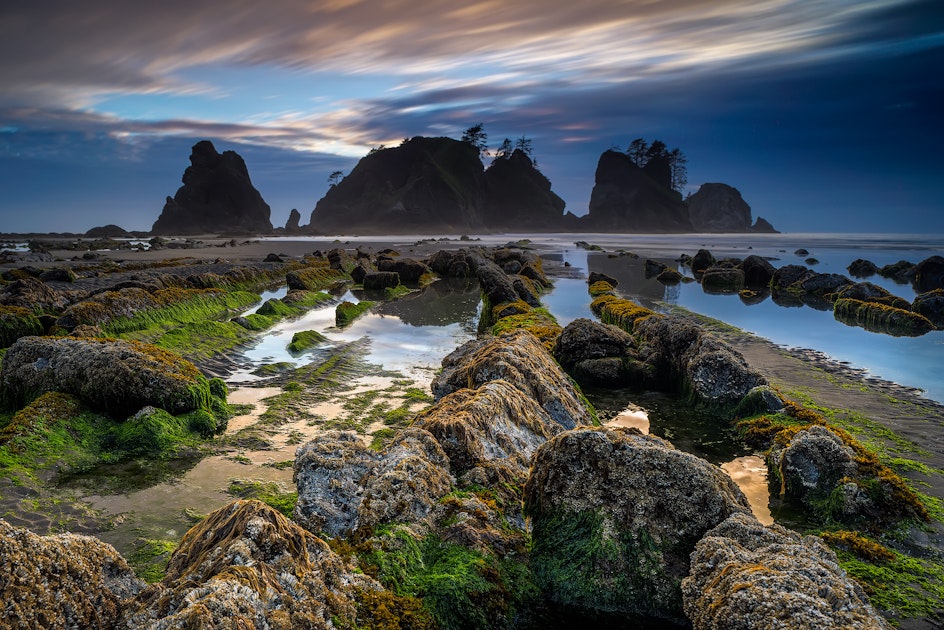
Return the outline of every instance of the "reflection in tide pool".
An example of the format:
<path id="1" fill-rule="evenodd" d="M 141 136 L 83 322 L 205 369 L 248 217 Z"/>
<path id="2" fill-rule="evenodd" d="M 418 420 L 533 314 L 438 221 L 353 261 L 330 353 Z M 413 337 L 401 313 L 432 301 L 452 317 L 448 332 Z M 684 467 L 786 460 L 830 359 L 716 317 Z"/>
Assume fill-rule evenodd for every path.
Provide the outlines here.
<path id="1" fill-rule="evenodd" d="M 606 423 L 605 426 L 610 427 L 636 428 L 641 432 L 645 434 L 649 434 L 650 422 L 648 414 L 644 409 L 633 404 L 629 404 L 626 408 Z"/>
<path id="2" fill-rule="evenodd" d="M 751 509 L 756 518 L 764 525 L 771 525 L 774 521 L 769 506 L 770 495 L 767 477 L 767 468 L 763 459 L 756 455 L 747 455 L 722 464 L 721 468 L 732 478 L 748 499 Z"/>

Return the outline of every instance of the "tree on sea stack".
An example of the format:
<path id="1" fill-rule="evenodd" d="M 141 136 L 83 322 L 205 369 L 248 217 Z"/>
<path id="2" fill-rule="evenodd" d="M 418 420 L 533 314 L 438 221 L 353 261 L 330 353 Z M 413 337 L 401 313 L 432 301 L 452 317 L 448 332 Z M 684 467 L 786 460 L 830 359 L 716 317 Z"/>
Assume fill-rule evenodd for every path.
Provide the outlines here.
<path id="1" fill-rule="evenodd" d="M 471 145 L 477 149 L 482 156 L 488 156 L 489 152 L 487 148 L 487 133 L 485 132 L 483 123 L 478 123 L 465 130 L 461 140 Z"/>

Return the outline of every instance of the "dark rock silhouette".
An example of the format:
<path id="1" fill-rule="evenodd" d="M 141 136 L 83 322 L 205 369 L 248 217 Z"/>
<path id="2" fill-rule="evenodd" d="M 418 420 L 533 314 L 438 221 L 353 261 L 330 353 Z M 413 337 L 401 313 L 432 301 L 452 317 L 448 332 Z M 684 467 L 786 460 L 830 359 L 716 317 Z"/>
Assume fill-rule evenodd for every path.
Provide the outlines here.
<path id="1" fill-rule="evenodd" d="M 486 227 L 483 218 L 484 173 L 477 149 L 470 144 L 449 138 L 414 137 L 398 147 L 374 151 L 360 160 L 349 175 L 328 190 L 312 212 L 309 230 L 320 233 L 357 233 L 361 234 L 431 232 L 453 233 L 482 230 Z"/>
<path id="2" fill-rule="evenodd" d="M 779 233 L 779 231 L 774 228 L 772 224 L 762 217 L 757 217 L 755 222 L 750 231 L 757 233 Z"/>
<path id="3" fill-rule="evenodd" d="M 588 215 L 583 220 L 585 229 L 598 230 L 620 230 L 634 232 L 692 232 L 693 227 L 688 215 L 688 209 L 682 200 L 681 195 L 662 183 L 656 166 L 644 170 L 633 163 L 628 155 L 609 149 L 601 155 L 596 170 L 594 187 L 591 196 Z"/>
<path id="4" fill-rule="evenodd" d="M 269 206 L 253 186 L 245 162 L 234 150 L 218 153 L 210 141 L 204 139 L 193 146 L 190 158 L 191 166 L 186 169 L 182 178 L 183 184 L 173 198 L 168 197 L 160 216 L 152 227 L 152 233 L 159 235 L 216 233 L 223 232 L 272 233 Z"/>
<path id="5" fill-rule="evenodd" d="M 129 237 L 131 234 L 119 226 L 113 224 L 109 224 L 104 226 L 93 227 L 86 232 L 84 236 L 90 238 L 110 238 Z"/>
<path id="6" fill-rule="evenodd" d="M 554 231 L 563 229 L 564 200 L 551 191 L 551 182 L 535 168 L 531 159 L 522 150 L 515 150 L 509 157 L 496 159 L 485 172 L 486 198 L 484 220 L 489 229 L 543 231 Z"/>
<path id="7" fill-rule="evenodd" d="M 740 192 L 735 188 L 722 183 L 704 183 L 698 191 L 686 200 L 689 210 L 690 219 L 695 230 L 699 232 L 744 232 L 751 229 L 751 208 L 743 199 Z"/>
<path id="8" fill-rule="evenodd" d="M 290 212 L 290 214 L 285 226 L 285 231 L 290 233 L 294 233 L 300 231 L 300 227 L 299 224 L 301 216 L 297 209 L 293 208 Z"/>

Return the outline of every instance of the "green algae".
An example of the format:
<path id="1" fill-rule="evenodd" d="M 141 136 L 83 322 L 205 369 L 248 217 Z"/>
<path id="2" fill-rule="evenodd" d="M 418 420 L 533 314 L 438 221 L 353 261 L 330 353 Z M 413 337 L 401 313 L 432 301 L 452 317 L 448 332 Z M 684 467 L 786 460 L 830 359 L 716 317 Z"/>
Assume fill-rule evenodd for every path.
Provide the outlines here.
<path id="1" fill-rule="evenodd" d="M 933 323 L 923 315 L 907 310 L 873 302 L 868 302 L 847 298 L 840 298 L 834 304 L 834 316 L 836 320 L 849 325 L 859 326 L 867 330 L 897 336 L 920 336 L 935 329 Z"/>
<path id="2" fill-rule="evenodd" d="M 337 305 L 336 310 L 336 327 L 343 328 L 349 325 L 356 319 L 372 307 L 375 303 L 371 301 L 362 301 L 355 304 L 349 301 L 344 301 Z"/>
<path id="3" fill-rule="evenodd" d="M 289 351 L 295 354 L 300 354 L 324 342 L 327 338 L 319 332 L 314 330 L 307 330 L 295 333 L 287 347 Z"/>
<path id="4" fill-rule="evenodd" d="M 43 327 L 36 315 L 29 309 L 13 306 L 0 305 L 0 348 L 5 348 L 11 345 L 21 336 L 38 335 L 43 335 Z"/>
<path id="5" fill-rule="evenodd" d="M 259 301 L 259 296 L 253 293 L 242 291 L 231 292 L 198 290 L 168 289 L 163 291 L 164 295 L 163 299 L 169 301 L 165 306 L 136 312 L 132 317 L 118 317 L 101 324 L 103 332 L 112 337 L 134 332 L 143 333 L 135 338 L 147 338 L 149 334 L 154 336 L 174 326 L 222 318 L 227 314 L 246 309 Z M 158 291 L 154 295 L 159 297 L 162 292 Z"/>
<path id="6" fill-rule="evenodd" d="M 192 361 L 201 361 L 230 350 L 248 342 L 252 339 L 254 333 L 234 322 L 204 321 L 184 324 L 168 331 L 154 340 L 154 345 L 167 350 L 175 352 Z"/>
<path id="7" fill-rule="evenodd" d="M 231 495 L 243 499 L 253 499 L 261 501 L 279 512 L 287 518 L 291 519 L 298 497 L 298 493 L 285 490 L 278 482 L 266 482 L 253 480 L 231 479 L 227 492 Z"/>
<path id="8" fill-rule="evenodd" d="M 128 562 L 137 576 L 149 583 L 155 583 L 160 581 L 165 577 L 168 563 L 173 552 L 178 545 L 177 541 L 150 539 L 145 539 L 138 542 L 135 549 L 128 557 Z"/>

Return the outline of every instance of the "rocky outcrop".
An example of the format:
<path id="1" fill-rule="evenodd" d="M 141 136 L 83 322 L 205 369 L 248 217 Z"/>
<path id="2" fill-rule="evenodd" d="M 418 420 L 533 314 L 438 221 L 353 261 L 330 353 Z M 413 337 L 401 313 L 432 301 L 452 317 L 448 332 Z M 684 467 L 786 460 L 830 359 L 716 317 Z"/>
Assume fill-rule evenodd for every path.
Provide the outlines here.
<path id="1" fill-rule="evenodd" d="M 0 625 L 12 628 L 118 628 L 122 600 L 134 596 L 145 584 L 136 578 L 126 561 L 109 545 L 95 538 L 66 533 L 43 537 L 13 526 L 0 518 L 0 599 L 3 603 Z"/>
<path id="2" fill-rule="evenodd" d="M 297 209 L 293 208 L 290 212 L 289 217 L 284 228 L 286 233 L 299 233 L 301 230 L 299 223 L 300 223 L 301 215 Z"/>
<path id="3" fill-rule="evenodd" d="M 153 346 L 137 342 L 118 340 L 39 337 L 22 337 L 7 350 L 0 368 L 0 383 L 8 396 L 18 403 L 25 403 L 44 392 L 56 391 L 75 395 L 92 408 L 102 410 L 119 418 L 123 418 L 151 404 L 175 414 L 211 407 L 211 396 L 209 382 L 192 364 L 175 354 Z"/>
<path id="4" fill-rule="evenodd" d="M 872 607 L 860 586 L 839 567 L 835 554 L 815 536 L 801 536 L 778 525 L 764 527 L 748 514 L 735 513 L 705 535 L 691 554 L 691 573 L 682 580 L 684 610 L 696 630 L 753 630 L 763 628 L 817 628 L 826 629 L 857 628 L 875 630 L 890 628 Z"/>
<path id="5" fill-rule="evenodd" d="M 726 184 L 718 183 L 706 183 L 701 185 L 697 192 L 688 197 L 685 202 L 688 207 L 691 222 L 695 231 L 708 233 L 743 232 L 751 231 L 752 225 L 751 208 L 743 199 L 740 192 L 736 189 Z"/>
<path id="6" fill-rule="evenodd" d="M 618 387 L 649 388 L 655 386 L 654 371 L 650 366 L 642 362 L 635 351 L 636 343 L 632 336 L 617 326 L 595 322 L 583 317 L 566 325 L 551 352 L 565 370 L 581 385 Z"/>
<path id="7" fill-rule="evenodd" d="M 927 318 L 936 328 L 944 330 L 944 290 L 940 289 L 935 290 L 917 295 L 912 303 L 911 308 L 912 311 Z"/>
<path id="8" fill-rule="evenodd" d="M 66 306 L 69 301 L 67 297 L 59 293 L 44 282 L 32 277 L 25 277 L 14 281 L 0 289 L 0 304 L 50 312 L 57 312 Z"/>
<path id="9" fill-rule="evenodd" d="M 895 336 L 920 336 L 934 329 L 934 324 L 926 317 L 916 312 L 872 302 L 867 302 L 846 298 L 836 300 L 834 307 L 834 315 L 835 319 L 848 325 L 860 326 L 870 331 L 883 333 Z"/>
<path id="10" fill-rule="evenodd" d="M 479 265 L 484 264 L 486 260 L 483 253 L 463 250 L 454 251 L 440 250 L 427 260 L 428 266 L 439 275 L 445 277 L 451 277 L 466 278 L 475 277 Z"/>
<path id="11" fill-rule="evenodd" d="M 882 287 L 869 282 L 863 282 L 846 285 L 840 288 L 835 295 L 836 299 L 841 299 L 845 298 L 885 305 L 904 309 L 908 309 L 912 306 L 908 301 L 898 297 Z"/>
<path id="12" fill-rule="evenodd" d="M 589 212 L 584 221 L 587 229 L 605 231 L 648 232 L 692 232 L 693 228 L 687 208 L 679 194 L 632 162 L 629 156 L 619 151 L 609 150 L 601 155 L 596 169 L 594 186 L 589 204 Z"/>
<path id="13" fill-rule="evenodd" d="M 212 513 L 187 533 L 170 559 L 164 581 L 146 587 L 126 607 L 122 620 L 126 627 L 206 627 L 290 629 L 295 628 L 331 628 L 342 622 L 353 626 L 357 616 L 354 598 L 355 589 L 380 590 L 380 586 L 372 579 L 354 570 L 323 541 L 259 501 L 236 501 Z"/>
<path id="14" fill-rule="evenodd" d="M 529 156 L 518 148 L 508 155 L 496 158 L 485 172 L 485 203 L 483 219 L 488 229 L 507 231 L 562 231 L 565 202 L 551 190 L 551 182 L 537 169 Z"/>
<path id="15" fill-rule="evenodd" d="M 751 255 L 744 258 L 740 266 L 741 269 L 744 273 L 744 284 L 749 288 L 763 288 L 769 285 L 774 273 L 775 269 L 769 261 L 759 256 Z"/>
<path id="16" fill-rule="evenodd" d="M 924 293 L 932 291 L 936 289 L 944 289 L 944 257 L 938 256 L 932 256 L 916 264 L 913 283 L 916 293 Z"/>
<path id="17" fill-rule="evenodd" d="M 527 476 L 531 454 L 545 441 L 563 430 L 562 426 L 558 423 L 528 395 L 504 380 L 492 380 L 475 389 L 460 389 L 443 397 L 433 406 L 417 415 L 414 425 L 430 432 L 442 446 L 448 456 L 452 472 L 458 476 L 476 467 L 486 466 L 498 459 L 518 476 Z"/>
<path id="18" fill-rule="evenodd" d="M 689 573 L 689 555 L 703 535 L 737 511 L 749 513 L 748 502 L 734 483 L 720 468 L 689 454 L 677 451 L 666 440 L 625 429 L 587 429 L 563 432 L 538 449 L 533 458 L 531 475 L 524 489 L 525 510 L 531 516 L 533 545 L 531 565 L 537 583 L 551 601 L 578 609 L 682 618 L 682 601 L 678 583 Z"/>
<path id="19" fill-rule="evenodd" d="M 361 528 L 369 529 L 382 523 L 403 523 L 429 526 L 427 520 L 438 499 L 449 492 L 452 482 L 449 472 L 449 462 L 443 450 L 429 432 L 416 428 L 401 431 L 391 444 L 380 453 L 369 448 L 353 432 L 326 432 L 298 449 L 294 464 L 294 478 L 298 493 L 298 499 L 293 516 L 297 522 L 311 532 L 324 533 L 332 537 L 349 535 Z"/>
<path id="20" fill-rule="evenodd" d="M 869 277 L 878 273 L 878 267 L 872 262 L 868 260 L 859 258 L 848 265 L 847 270 L 852 277 L 861 278 Z"/>
<path id="21" fill-rule="evenodd" d="M 767 233 L 771 234 L 780 233 L 771 223 L 762 217 L 758 216 L 750 231 L 756 233 Z"/>
<path id="22" fill-rule="evenodd" d="M 767 383 L 763 376 L 749 367 L 742 355 L 725 343 L 696 325 L 676 317 L 649 317 L 638 321 L 635 329 L 641 359 L 652 366 L 659 374 L 659 380 L 679 383 L 696 401 L 723 406 L 735 405 L 753 388 Z"/>
<path id="23" fill-rule="evenodd" d="M 194 234 L 229 232 L 240 232 L 262 234 L 273 232 L 270 220 L 271 209 L 252 184 L 243 158 L 233 151 L 218 152 L 210 141 L 204 139 L 193 146 L 190 158 L 191 164 L 183 174 L 183 184 L 172 198 L 168 197 L 160 216 L 152 227 L 152 234 L 159 235 Z"/>
<path id="24" fill-rule="evenodd" d="M 397 147 L 377 150 L 362 158 L 350 173 L 319 200 L 311 215 L 309 229 L 318 233 L 349 233 L 372 234 L 408 233 L 456 233 L 482 230 L 487 227 L 483 221 L 484 192 L 484 173 L 477 149 L 470 144 L 449 138 L 414 137 Z"/>
<path id="25" fill-rule="evenodd" d="M 377 267 L 379 271 L 397 273 L 402 281 L 407 284 L 414 285 L 418 284 L 423 276 L 431 272 L 431 269 L 423 262 L 411 258 L 398 256 L 396 257 L 379 257 L 377 261 Z"/>
<path id="26" fill-rule="evenodd" d="M 823 499 L 831 493 L 841 479 L 854 476 L 856 471 L 855 454 L 836 434 L 821 426 L 811 426 L 795 435 L 785 448 L 772 450 L 769 457 L 771 463 L 775 465 L 782 483 L 783 491 L 799 498 L 813 497 Z"/>
<path id="27" fill-rule="evenodd" d="M 93 227 L 83 235 L 88 238 L 126 238 L 132 236 L 131 234 L 119 226 L 113 224 L 109 224 L 104 226 Z"/>
<path id="28" fill-rule="evenodd" d="M 388 288 L 394 288 L 400 285 L 400 276 L 397 272 L 391 271 L 381 271 L 377 272 L 368 272 L 363 274 L 361 282 L 365 291 L 382 291 Z"/>
<path id="29" fill-rule="evenodd" d="M 593 424 L 593 420 L 587 407 L 567 376 L 535 335 L 523 330 L 516 330 L 496 338 L 484 338 L 468 342 L 443 359 L 443 368 L 430 385 L 437 400 L 462 388 L 475 389 L 491 381 L 504 380 L 530 397 L 558 424 L 567 430 L 579 425 Z"/>

